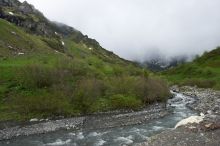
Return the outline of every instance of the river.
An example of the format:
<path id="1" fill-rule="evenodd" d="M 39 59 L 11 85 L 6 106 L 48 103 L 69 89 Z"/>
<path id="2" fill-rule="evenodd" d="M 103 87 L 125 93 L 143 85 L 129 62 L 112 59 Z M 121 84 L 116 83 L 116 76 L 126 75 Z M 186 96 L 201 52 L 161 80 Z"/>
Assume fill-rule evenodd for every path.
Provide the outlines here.
<path id="1" fill-rule="evenodd" d="M 173 113 L 169 115 L 162 118 L 138 125 L 127 126 L 112 128 L 92 130 L 74 131 L 65 131 L 63 130 L 55 132 L 42 135 L 36 135 L 25 137 L 21 137 L 8 141 L 0 142 L 0 146 L 58 146 L 62 145 L 67 146 L 119 146 L 124 144 L 129 145 L 146 141 L 149 137 L 161 132 L 165 130 L 174 128 L 177 122 L 185 118 L 196 114 L 195 112 L 186 107 L 186 103 L 193 102 L 193 98 L 185 96 L 179 93 L 174 93 L 176 96 L 168 101 L 167 106 L 173 106 Z"/>

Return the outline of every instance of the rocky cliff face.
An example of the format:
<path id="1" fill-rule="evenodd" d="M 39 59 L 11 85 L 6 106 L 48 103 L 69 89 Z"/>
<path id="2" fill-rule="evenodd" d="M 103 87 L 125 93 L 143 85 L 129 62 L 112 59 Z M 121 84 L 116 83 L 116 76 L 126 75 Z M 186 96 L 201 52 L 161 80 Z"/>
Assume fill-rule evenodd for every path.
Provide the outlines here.
<path id="1" fill-rule="evenodd" d="M 28 31 L 41 35 L 51 35 L 55 33 L 50 29 L 50 22 L 37 10 L 31 5 L 26 2 L 20 3 L 19 1 L 15 0 L 0 0 L 0 18 L 5 19 L 10 22 L 22 27 L 26 28 Z"/>
<path id="2" fill-rule="evenodd" d="M 15 0 L 0 0 L 0 5 L 3 6 L 13 7 L 18 6 L 21 4 L 19 1 Z"/>
<path id="3" fill-rule="evenodd" d="M 25 28 L 29 33 L 33 33 L 39 35 L 43 35 L 49 37 L 62 37 L 71 36 L 72 40 L 78 43 L 82 43 L 89 47 L 98 49 L 102 48 L 96 40 L 92 39 L 91 40 L 88 36 L 84 35 L 79 31 L 67 25 L 55 22 L 52 22 L 45 17 L 44 16 L 44 15 L 33 6 L 25 1 L 25 2 L 22 3 L 17 0 L 0 0 L 0 18 L 4 19 L 21 27 Z"/>

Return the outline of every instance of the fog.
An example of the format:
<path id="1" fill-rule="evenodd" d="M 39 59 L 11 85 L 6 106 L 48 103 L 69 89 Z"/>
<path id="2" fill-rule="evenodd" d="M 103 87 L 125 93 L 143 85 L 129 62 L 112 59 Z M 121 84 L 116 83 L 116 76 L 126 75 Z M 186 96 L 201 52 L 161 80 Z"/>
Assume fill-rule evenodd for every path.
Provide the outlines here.
<path id="1" fill-rule="evenodd" d="M 169 58 L 169 57 L 185 55 L 191 56 L 194 54 L 200 54 L 206 50 L 210 50 L 213 49 L 220 44 L 220 0 L 26 0 L 44 13 L 46 17 L 53 21 L 58 21 L 69 25 L 79 30 L 90 37 L 95 39 L 105 48 L 112 51 L 122 57 L 131 60 L 143 61 L 148 59 L 155 55 L 159 54 Z"/>

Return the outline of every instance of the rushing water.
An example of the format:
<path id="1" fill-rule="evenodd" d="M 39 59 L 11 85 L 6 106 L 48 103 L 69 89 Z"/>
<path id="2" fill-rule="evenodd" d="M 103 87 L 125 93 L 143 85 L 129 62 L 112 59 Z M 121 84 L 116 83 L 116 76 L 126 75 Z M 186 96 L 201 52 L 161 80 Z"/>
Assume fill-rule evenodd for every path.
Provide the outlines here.
<path id="1" fill-rule="evenodd" d="M 115 146 L 125 144 L 131 145 L 137 143 L 145 141 L 151 136 L 161 132 L 167 129 L 172 129 L 176 124 L 180 120 L 195 114 L 197 114 L 186 107 L 186 103 L 193 102 L 191 98 L 175 92 L 175 98 L 168 101 L 168 105 L 174 107 L 174 112 L 168 116 L 160 119 L 154 120 L 150 122 L 139 125 L 135 125 L 122 127 L 103 129 L 99 130 L 87 131 L 58 131 L 53 133 L 49 133 L 44 135 L 37 135 L 26 137 L 22 137 L 9 141 L 5 142 L 0 145 L 17 146 L 58 146 L 62 145 L 71 146 L 100 146 L 104 145 L 111 146 Z"/>

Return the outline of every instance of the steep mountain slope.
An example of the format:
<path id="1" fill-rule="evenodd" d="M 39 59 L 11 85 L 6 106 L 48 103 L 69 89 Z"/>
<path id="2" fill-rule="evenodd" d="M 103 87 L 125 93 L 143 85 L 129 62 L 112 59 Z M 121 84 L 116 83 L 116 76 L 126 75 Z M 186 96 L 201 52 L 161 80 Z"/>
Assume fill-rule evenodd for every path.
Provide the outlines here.
<path id="1" fill-rule="evenodd" d="M 169 95 L 169 91 L 166 84 L 161 80 L 153 76 L 135 64 L 119 57 L 112 52 L 108 51 L 101 47 L 97 41 L 66 25 L 49 21 L 37 10 L 26 2 L 22 3 L 16 0 L 0 0 L 0 121 L 9 120 L 26 120 L 34 117 L 43 118 L 41 117 L 73 116 L 81 114 L 118 109 L 136 109 L 140 108 L 146 104 L 159 101 L 165 101 Z"/>
<path id="2" fill-rule="evenodd" d="M 220 46 L 212 51 L 208 52 L 206 52 L 200 57 L 198 57 L 192 62 L 181 65 L 177 67 L 164 72 L 163 75 L 165 75 L 167 79 L 175 83 L 181 84 L 192 85 L 196 85 L 200 87 L 209 88 L 209 87 L 213 88 L 220 89 Z"/>

